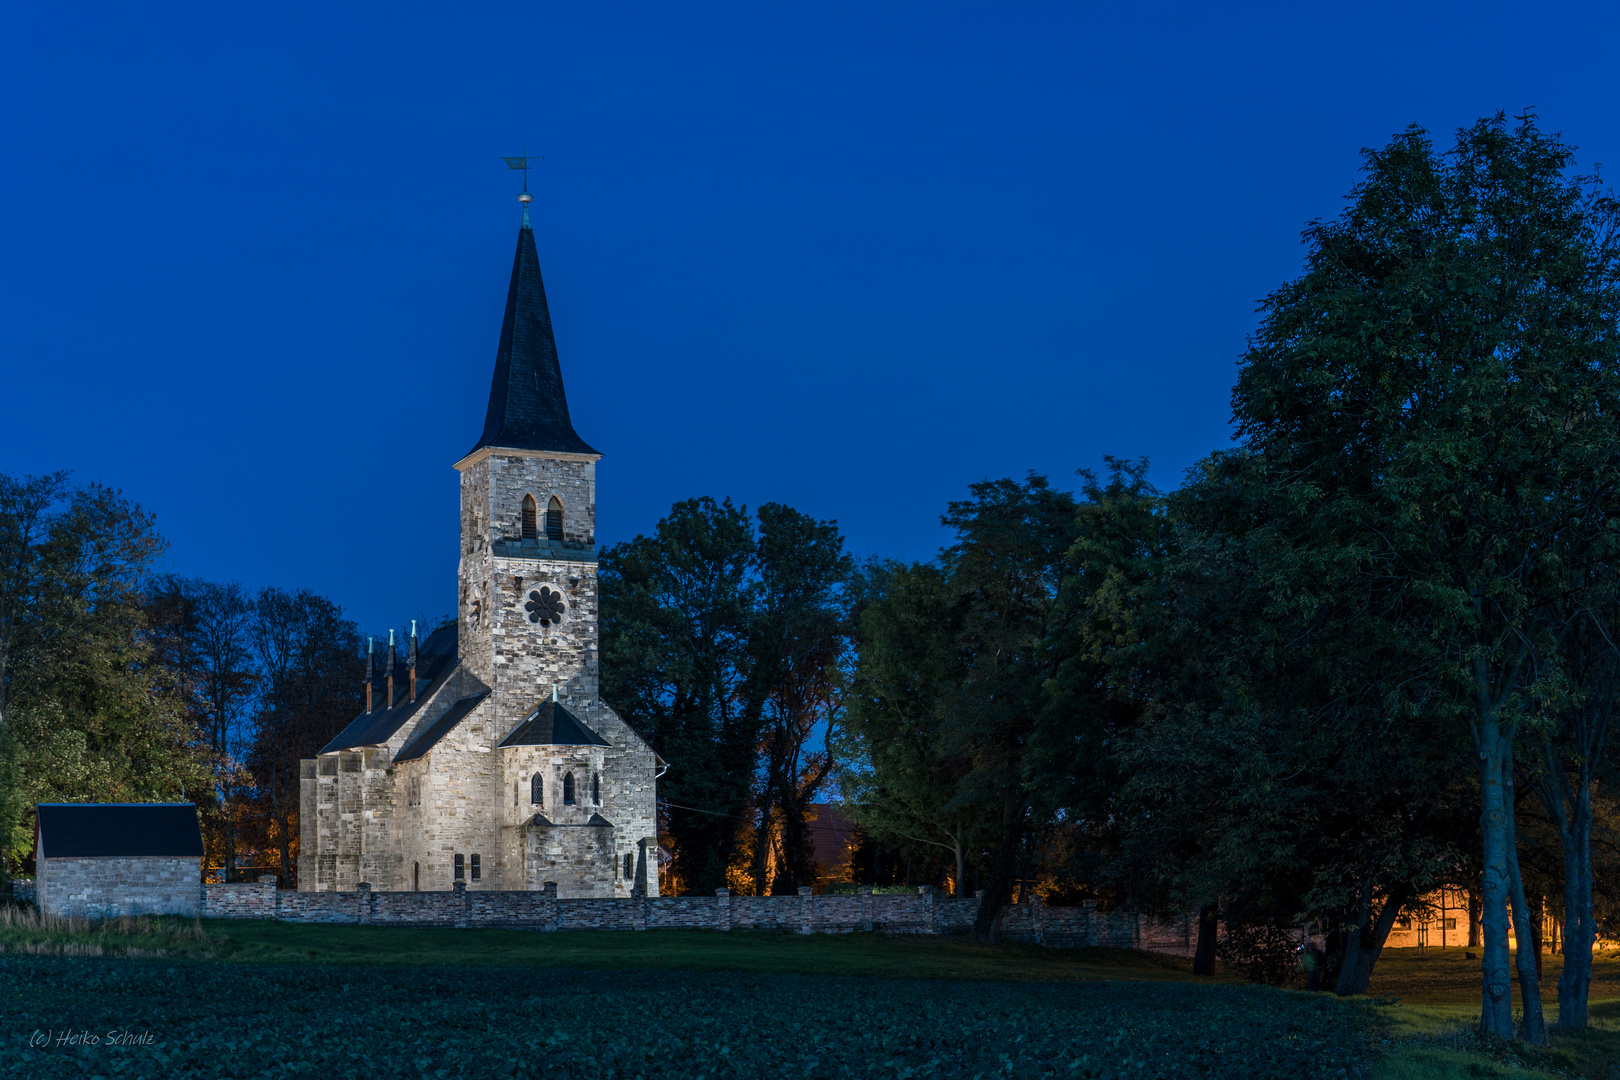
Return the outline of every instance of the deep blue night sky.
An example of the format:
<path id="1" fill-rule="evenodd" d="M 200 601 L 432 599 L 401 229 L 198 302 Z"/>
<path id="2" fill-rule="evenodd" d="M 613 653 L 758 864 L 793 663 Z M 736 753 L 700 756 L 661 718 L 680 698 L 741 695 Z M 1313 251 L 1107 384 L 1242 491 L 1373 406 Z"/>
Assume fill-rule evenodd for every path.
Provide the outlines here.
<path id="1" fill-rule="evenodd" d="M 1259 299 L 1300 267 L 1302 224 L 1337 212 L 1357 173 L 1358 152 L 1416 121 L 1441 138 L 1480 115 L 1529 107 L 1582 148 L 1582 164 L 1616 159 L 1620 141 L 1611 49 L 1620 20 L 1613 5 L 1054 5 L 793 3 L 737 4 L 10 6 L 0 37 L 0 471 L 60 470 L 119 487 L 157 515 L 176 573 L 317 589 L 371 629 L 454 608 L 457 460 L 480 433 L 518 220 L 519 181 L 499 155 L 540 153 L 534 218 L 576 430 L 607 455 L 599 466 L 599 539 L 607 544 L 649 529 L 675 499 L 700 494 L 782 502 L 840 522 L 855 553 L 927 558 L 945 540 L 937 516 L 975 480 L 1040 470 L 1062 485 L 1106 454 L 1151 456 L 1161 486 L 1228 438 L 1228 389 Z"/>

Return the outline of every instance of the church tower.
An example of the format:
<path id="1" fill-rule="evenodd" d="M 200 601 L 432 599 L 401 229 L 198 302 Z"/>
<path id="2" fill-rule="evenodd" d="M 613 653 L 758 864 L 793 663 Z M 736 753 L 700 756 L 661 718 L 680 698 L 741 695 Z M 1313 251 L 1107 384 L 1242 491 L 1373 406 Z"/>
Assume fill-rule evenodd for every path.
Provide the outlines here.
<path id="1" fill-rule="evenodd" d="M 470 452 L 455 466 L 461 474 L 461 542 L 458 615 L 462 656 L 474 674 L 492 688 L 500 713 L 520 718 L 541 701 L 555 696 L 562 702 L 591 702 L 596 698 L 598 592 L 595 529 L 595 464 L 600 456 L 572 427 L 532 229 L 526 211 L 518 238 L 483 432 Z"/>

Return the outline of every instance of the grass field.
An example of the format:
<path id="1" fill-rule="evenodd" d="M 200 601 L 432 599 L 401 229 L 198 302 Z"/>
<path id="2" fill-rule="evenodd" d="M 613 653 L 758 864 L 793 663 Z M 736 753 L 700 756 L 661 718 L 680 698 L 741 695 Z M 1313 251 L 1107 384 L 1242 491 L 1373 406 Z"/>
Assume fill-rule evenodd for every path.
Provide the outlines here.
<path id="1" fill-rule="evenodd" d="M 0 1076 L 714 1077 L 1360 1077 L 1364 1080 L 1579 1077 L 1620 1080 L 1620 958 L 1603 956 L 1593 975 L 1594 1028 L 1540 1051 L 1477 1040 L 1479 966 L 1459 949 L 1386 952 L 1365 1003 L 1194 978 L 1185 960 L 1117 950 L 1063 950 L 913 937 L 682 932 L 604 933 L 307 926 L 269 922 L 126 921 L 98 926 L 29 925 L 0 918 Z M 113 1044 L 108 1032 L 151 1032 L 154 1043 Z M 102 1041 L 83 1046 L 57 1042 L 64 1031 L 88 1032 Z M 1546 957 L 1545 976 L 1551 991 L 1559 958 Z"/>

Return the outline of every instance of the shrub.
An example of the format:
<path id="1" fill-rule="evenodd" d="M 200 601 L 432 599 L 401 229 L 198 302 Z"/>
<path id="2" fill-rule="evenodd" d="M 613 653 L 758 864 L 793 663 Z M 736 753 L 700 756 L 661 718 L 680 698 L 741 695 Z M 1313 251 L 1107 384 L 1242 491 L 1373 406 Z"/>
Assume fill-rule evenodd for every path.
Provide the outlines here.
<path id="1" fill-rule="evenodd" d="M 1298 981 L 1297 946 L 1298 940 L 1296 932 L 1265 924 L 1234 922 L 1227 925 L 1216 946 L 1216 956 L 1230 968 L 1242 974 L 1248 981 L 1271 986 L 1289 985 Z"/>

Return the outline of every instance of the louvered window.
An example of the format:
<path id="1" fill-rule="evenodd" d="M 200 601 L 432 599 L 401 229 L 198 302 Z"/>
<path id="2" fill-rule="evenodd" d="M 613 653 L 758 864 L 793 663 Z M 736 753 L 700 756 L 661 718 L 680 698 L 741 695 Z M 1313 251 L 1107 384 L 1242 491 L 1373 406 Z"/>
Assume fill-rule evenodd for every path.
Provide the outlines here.
<path id="1" fill-rule="evenodd" d="M 536 539 L 538 535 L 537 522 L 537 504 L 532 495 L 525 495 L 522 505 L 522 538 L 526 540 Z"/>

